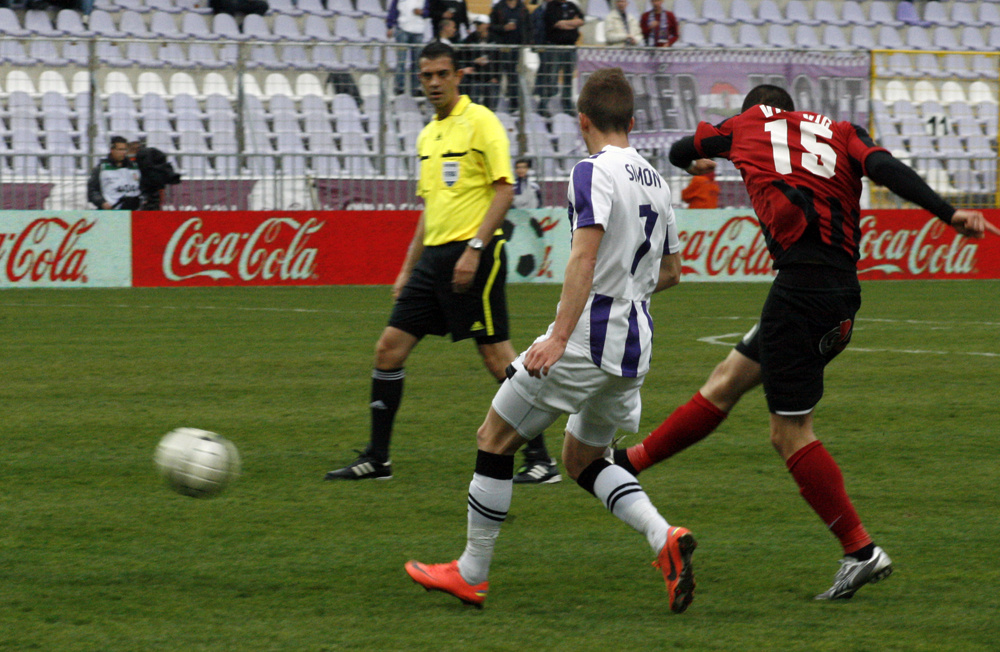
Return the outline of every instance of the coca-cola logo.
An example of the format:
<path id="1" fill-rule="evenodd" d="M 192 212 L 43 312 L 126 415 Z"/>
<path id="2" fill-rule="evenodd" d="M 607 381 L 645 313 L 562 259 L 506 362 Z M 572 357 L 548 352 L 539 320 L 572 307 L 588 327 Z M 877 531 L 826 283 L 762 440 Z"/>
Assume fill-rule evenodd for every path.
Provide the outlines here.
<path id="1" fill-rule="evenodd" d="M 773 276 L 770 257 L 763 234 L 754 216 L 737 216 L 728 219 L 718 230 L 681 231 L 678 236 L 682 247 L 682 272 L 689 275 L 724 276 Z"/>
<path id="2" fill-rule="evenodd" d="M 162 268 L 164 276 L 170 281 L 182 281 L 199 277 L 218 279 L 238 278 L 243 281 L 280 279 L 284 281 L 309 280 L 315 276 L 318 250 L 307 246 L 311 236 L 320 231 L 326 223 L 315 218 L 310 218 L 302 222 L 290 217 L 273 217 L 261 221 L 253 231 L 203 232 L 204 223 L 201 217 L 192 217 L 180 225 L 170 238 L 163 255 Z"/>
<path id="3" fill-rule="evenodd" d="M 81 237 L 95 226 L 96 220 L 80 219 L 72 222 L 56 217 L 46 217 L 33 220 L 19 233 L 0 233 L 0 262 L 9 282 L 30 281 L 74 282 L 87 283 L 87 258 L 88 250 L 80 245 Z"/>
<path id="4" fill-rule="evenodd" d="M 912 275 L 929 274 L 963 275 L 975 272 L 978 248 L 977 242 L 962 237 L 936 218 L 930 218 L 918 229 L 879 229 L 877 215 L 867 215 L 860 221 L 863 233 L 860 244 L 861 263 L 859 273 L 881 272 L 888 275 L 908 273 Z"/>

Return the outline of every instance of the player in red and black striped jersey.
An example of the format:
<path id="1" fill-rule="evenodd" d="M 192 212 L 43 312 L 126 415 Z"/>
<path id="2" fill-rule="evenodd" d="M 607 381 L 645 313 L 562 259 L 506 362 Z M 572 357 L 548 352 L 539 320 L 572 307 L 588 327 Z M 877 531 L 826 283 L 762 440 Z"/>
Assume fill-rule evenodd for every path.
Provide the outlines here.
<path id="1" fill-rule="evenodd" d="M 703 387 L 641 443 L 614 454 L 617 461 L 635 474 L 703 439 L 716 428 L 745 393 L 763 383 L 770 414 L 771 440 L 799 487 L 802 496 L 838 538 L 846 555 L 832 587 L 816 599 L 847 599 L 866 583 L 876 582 L 892 573 L 892 561 L 869 537 L 846 492 L 839 467 L 814 434 L 811 415 L 823 392 L 823 369 L 850 341 L 855 314 L 861 305 L 856 266 L 859 257 L 861 177 L 865 176 L 929 211 L 964 236 L 982 238 L 986 228 L 993 229 L 978 211 L 956 210 L 939 196 L 913 171 L 871 140 L 864 128 L 810 112 L 795 112 L 791 96 L 778 86 L 764 85 L 753 88 L 745 99 L 741 114 L 715 125 L 699 123 L 695 135 L 676 142 L 669 153 L 672 164 L 696 175 L 715 169 L 714 156 L 730 159 L 742 174 L 777 272 L 759 322 L 715 369 Z"/>

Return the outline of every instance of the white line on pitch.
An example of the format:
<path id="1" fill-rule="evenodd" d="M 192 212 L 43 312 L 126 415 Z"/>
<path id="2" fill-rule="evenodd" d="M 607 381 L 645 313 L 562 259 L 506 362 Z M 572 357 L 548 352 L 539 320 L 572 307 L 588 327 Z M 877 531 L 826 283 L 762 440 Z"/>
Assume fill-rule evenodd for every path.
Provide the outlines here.
<path id="1" fill-rule="evenodd" d="M 45 308 L 62 309 L 97 308 L 132 309 L 192 310 L 213 311 L 221 311 L 270 312 L 312 313 L 335 314 L 356 314 L 360 311 L 353 310 L 312 309 L 302 308 L 258 307 L 218 306 L 177 306 L 155 305 L 117 304 L 47 304 L 25 303 L 6 303 L 0 302 L 0 308 L 11 307 Z"/>
<path id="2" fill-rule="evenodd" d="M 896 349 L 884 348 L 869 348 L 849 346 L 846 351 L 860 352 L 881 353 L 921 354 L 932 355 L 962 355 L 984 357 L 995 357 L 1000 358 L 1000 353 L 988 352 L 973 352 L 951 351 L 927 350 Z M 730 339 L 743 337 L 744 333 L 728 333 L 719 335 L 699 338 L 697 341 L 713 345 L 732 347 L 736 343 Z"/>
<path id="3" fill-rule="evenodd" d="M 1000 322 L 980 321 L 968 321 L 952 320 L 952 321 L 878 318 L 858 317 L 856 321 L 858 323 L 870 322 L 883 323 L 893 323 L 917 325 L 942 326 L 967 326 L 971 325 L 984 326 L 1000 326 Z M 700 319 L 711 320 L 738 321 L 757 321 L 760 317 L 738 316 L 701 316 Z"/>

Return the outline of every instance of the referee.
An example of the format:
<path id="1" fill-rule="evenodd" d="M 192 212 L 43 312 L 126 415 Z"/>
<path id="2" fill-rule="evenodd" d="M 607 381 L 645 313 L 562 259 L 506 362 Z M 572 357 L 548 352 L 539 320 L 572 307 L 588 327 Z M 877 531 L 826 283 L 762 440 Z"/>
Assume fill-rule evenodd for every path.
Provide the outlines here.
<path id="1" fill-rule="evenodd" d="M 394 306 L 388 323 L 376 345 L 371 394 L 371 431 L 368 446 L 353 463 L 325 474 L 326 480 L 392 479 L 389 450 L 394 418 L 401 401 L 405 375 L 404 364 L 412 350 L 425 335 L 451 335 L 453 342 L 473 338 L 486 366 L 499 383 L 505 381 L 505 370 L 517 355 L 509 340 L 505 291 L 506 259 L 500 227 L 514 197 L 508 139 L 505 128 L 491 111 L 458 92 L 463 72 L 457 68 L 455 51 L 449 45 L 435 41 L 420 51 L 419 80 L 437 116 L 422 130 L 417 142 L 420 165 L 418 193 L 426 203 L 393 290 Z M 529 444 L 525 474 L 528 482 L 551 483 L 561 479 L 540 435 Z"/>

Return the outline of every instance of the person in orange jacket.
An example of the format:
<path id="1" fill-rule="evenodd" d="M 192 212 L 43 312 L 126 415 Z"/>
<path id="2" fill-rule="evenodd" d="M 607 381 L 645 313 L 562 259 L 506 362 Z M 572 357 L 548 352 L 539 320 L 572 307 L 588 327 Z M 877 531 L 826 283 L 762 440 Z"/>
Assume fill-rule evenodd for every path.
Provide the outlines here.
<path id="1" fill-rule="evenodd" d="M 713 171 L 706 174 L 692 177 L 690 183 L 682 190 L 681 199 L 688 204 L 688 208 L 695 209 L 713 209 L 718 207 L 718 199 L 720 192 L 720 186 L 715 180 L 715 173 Z"/>

